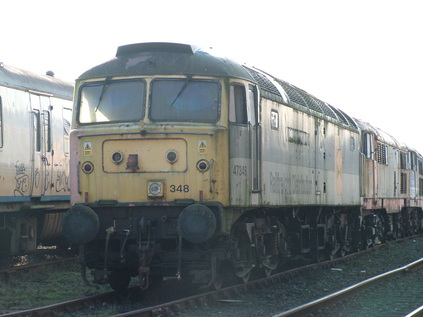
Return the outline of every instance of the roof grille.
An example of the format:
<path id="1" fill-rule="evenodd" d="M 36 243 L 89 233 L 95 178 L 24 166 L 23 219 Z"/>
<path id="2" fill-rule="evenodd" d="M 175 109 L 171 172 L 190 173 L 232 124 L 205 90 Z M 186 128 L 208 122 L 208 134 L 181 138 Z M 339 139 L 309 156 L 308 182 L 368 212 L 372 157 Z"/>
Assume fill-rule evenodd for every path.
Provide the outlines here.
<path id="1" fill-rule="evenodd" d="M 352 127 L 357 128 L 357 124 L 355 122 L 351 117 L 341 110 L 338 109 L 328 104 L 329 108 L 330 106 L 334 112 L 337 113 L 339 119 L 343 121 L 347 124 Z"/>
<path id="2" fill-rule="evenodd" d="M 283 81 L 279 80 L 278 81 L 278 82 L 283 88 L 287 94 L 291 102 L 295 102 L 295 103 L 304 107 L 308 108 L 306 100 L 303 97 L 299 92 L 297 92 L 299 91 L 289 84 Z"/>
<path id="3" fill-rule="evenodd" d="M 273 84 L 265 75 L 254 70 L 250 68 L 248 68 L 249 71 L 258 84 L 261 89 L 265 90 L 274 94 L 280 97 L 282 97 L 280 93 L 276 87 Z"/>

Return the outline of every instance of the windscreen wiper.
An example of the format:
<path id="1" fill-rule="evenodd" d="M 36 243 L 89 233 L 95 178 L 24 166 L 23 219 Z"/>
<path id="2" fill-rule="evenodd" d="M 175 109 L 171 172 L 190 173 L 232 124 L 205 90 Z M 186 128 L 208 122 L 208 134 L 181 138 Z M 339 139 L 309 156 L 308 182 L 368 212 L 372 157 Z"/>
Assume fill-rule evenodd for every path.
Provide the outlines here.
<path id="1" fill-rule="evenodd" d="M 96 107 L 94 112 L 97 112 L 98 108 L 99 109 L 101 102 L 103 98 L 108 85 L 107 81 L 103 86 L 99 97 L 97 106 Z"/>
<path id="2" fill-rule="evenodd" d="M 183 86 L 181 88 L 177 95 L 173 101 L 170 106 L 172 107 L 176 101 L 181 95 L 184 92 L 193 76 L 192 75 L 188 75 L 185 81 Z"/>

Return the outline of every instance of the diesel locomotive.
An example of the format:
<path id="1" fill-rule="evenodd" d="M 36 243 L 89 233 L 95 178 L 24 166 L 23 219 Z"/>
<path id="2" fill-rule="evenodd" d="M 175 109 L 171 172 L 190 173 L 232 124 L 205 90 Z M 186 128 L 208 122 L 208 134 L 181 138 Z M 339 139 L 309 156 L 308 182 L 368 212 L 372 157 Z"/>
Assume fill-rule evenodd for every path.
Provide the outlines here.
<path id="1" fill-rule="evenodd" d="M 58 245 L 57 240 L 61 235 L 61 219 L 70 206 L 69 163 L 69 141 L 72 110 L 73 84 L 56 78 L 51 71 L 46 75 L 40 75 L 0 63 L 0 257 L 22 254 L 36 250 L 39 243 Z M 62 243 L 67 243 L 64 238 Z"/>
<path id="2" fill-rule="evenodd" d="M 195 46 L 172 43 L 139 43 L 119 47 L 114 58 L 85 72 L 76 80 L 70 146 L 71 164 L 70 168 L 71 206 L 63 218 L 62 225 L 65 236 L 78 248 L 82 266 L 90 269 L 96 283 L 109 283 L 114 290 L 125 289 L 133 276 L 139 276 L 140 288 L 147 288 L 151 283 L 164 277 L 185 279 L 202 286 L 219 288 L 230 275 L 248 281 L 253 270 L 268 275 L 291 259 L 301 257 L 319 260 L 340 256 L 397 237 L 419 231 L 422 227 L 422 200 L 423 180 L 421 155 L 386 133 L 365 122 L 353 118 L 341 110 L 288 83 L 257 68 L 245 66 Z"/>

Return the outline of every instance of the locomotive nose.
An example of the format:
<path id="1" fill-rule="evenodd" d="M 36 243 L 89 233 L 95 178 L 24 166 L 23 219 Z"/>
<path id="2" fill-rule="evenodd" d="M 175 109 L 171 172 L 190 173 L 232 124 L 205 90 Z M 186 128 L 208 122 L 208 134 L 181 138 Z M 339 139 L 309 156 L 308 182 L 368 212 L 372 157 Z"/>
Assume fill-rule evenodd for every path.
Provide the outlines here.
<path id="1" fill-rule="evenodd" d="M 62 220 L 62 229 L 65 236 L 70 242 L 77 244 L 84 244 L 94 239 L 99 229 L 99 219 L 96 213 L 90 208 L 86 206 L 80 205 L 75 205 L 70 208 L 65 214 Z"/>
<path id="2" fill-rule="evenodd" d="M 178 226 L 179 232 L 184 239 L 192 243 L 202 243 L 206 241 L 212 237 L 216 230 L 216 218 L 213 212 L 207 207 L 203 205 L 199 204 L 193 204 L 186 207 L 181 213 L 178 219 Z"/>

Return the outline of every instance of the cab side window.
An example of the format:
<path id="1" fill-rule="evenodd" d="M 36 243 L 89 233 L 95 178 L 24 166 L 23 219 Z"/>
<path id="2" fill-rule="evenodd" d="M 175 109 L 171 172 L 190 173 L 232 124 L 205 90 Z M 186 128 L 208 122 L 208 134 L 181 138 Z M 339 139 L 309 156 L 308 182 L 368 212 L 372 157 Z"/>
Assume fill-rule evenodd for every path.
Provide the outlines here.
<path id="1" fill-rule="evenodd" d="M 364 156 L 368 159 L 372 159 L 373 155 L 373 151 L 372 135 L 368 133 L 363 133 L 363 152 Z"/>
<path id="2" fill-rule="evenodd" d="M 245 87 L 241 85 L 230 85 L 230 93 L 229 116 L 229 121 L 234 123 L 243 124 L 248 124 L 247 113 L 247 109 L 246 96 Z"/>
<path id="3" fill-rule="evenodd" d="M 258 115 L 257 95 L 256 87 L 250 85 L 249 88 L 249 102 L 250 110 L 249 108 L 250 118 L 249 122 L 250 120 L 251 125 L 255 126 L 257 124 L 258 120 L 257 121 Z"/>

